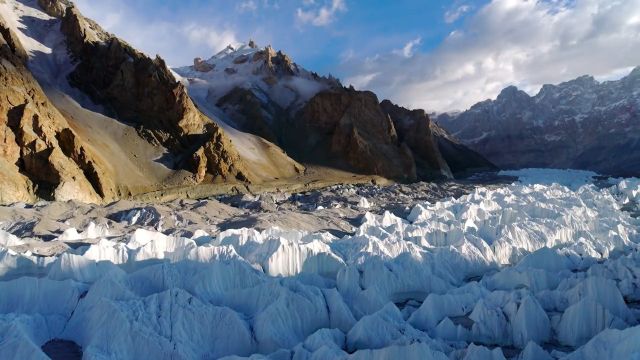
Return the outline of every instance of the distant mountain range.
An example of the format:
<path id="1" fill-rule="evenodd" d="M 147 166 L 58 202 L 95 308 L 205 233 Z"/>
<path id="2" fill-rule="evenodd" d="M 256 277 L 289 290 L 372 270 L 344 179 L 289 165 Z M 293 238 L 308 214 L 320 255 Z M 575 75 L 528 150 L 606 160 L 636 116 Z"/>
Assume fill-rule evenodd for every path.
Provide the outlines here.
<path id="1" fill-rule="evenodd" d="M 640 176 L 640 66 L 618 81 L 597 82 L 592 76 L 585 76 L 557 85 L 546 85 L 533 97 L 513 86 L 503 90 L 496 99 L 478 103 L 466 111 L 455 115 L 443 114 L 438 116 L 436 121 L 466 145 L 502 168 L 544 167 L 585 169 L 616 176 Z"/>
<path id="2" fill-rule="evenodd" d="M 376 175 L 399 181 L 432 180 L 494 167 L 488 161 L 459 143 L 435 125 L 423 111 L 410 111 L 386 102 L 380 103 L 375 94 L 343 87 L 337 79 L 319 76 L 296 65 L 288 56 L 269 47 L 260 48 L 254 43 L 227 49 L 207 60 L 196 59 L 192 66 L 170 70 L 160 57 L 150 58 L 85 17 L 68 0 L 2 0 L 0 4 L 0 63 L 3 86 L 0 92 L 0 203 L 32 202 L 38 199 L 107 202 L 143 193 L 207 184 L 262 184 L 276 181 L 303 182 L 308 167 L 338 169 L 357 174 Z"/>

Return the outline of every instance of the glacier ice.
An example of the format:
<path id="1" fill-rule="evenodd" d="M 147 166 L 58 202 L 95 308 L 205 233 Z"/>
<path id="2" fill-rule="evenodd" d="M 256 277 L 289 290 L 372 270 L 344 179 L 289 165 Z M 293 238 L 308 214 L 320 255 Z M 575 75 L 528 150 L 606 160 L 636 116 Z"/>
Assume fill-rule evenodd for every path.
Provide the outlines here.
<path id="1" fill-rule="evenodd" d="M 146 226 L 124 234 L 111 234 L 107 227 L 91 223 L 84 229 L 67 230 L 49 243 L 75 244 L 56 256 L 35 256 L 28 246 L 33 241 L 0 231 L 0 351 L 11 359 L 45 358 L 40 346 L 53 339 L 65 339 L 80 344 L 87 359 L 176 358 L 365 359 L 409 358 L 434 359 L 542 359 L 567 357 L 571 359 L 631 358 L 640 354 L 638 322 L 640 295 L 639 221 L 627 205 L 638 200 L 640 181 L 621 178 L 605 186 L 571 180 L 577 175 L 568 173 L 569 182 L 529 183 L 525 181 L 498 188 L 479 187 L 461 198 L 415 204 L 406 219 L 387 212 L 379 215 L 367 213 L 354 233 L 340 237 L 326 233 L 273 228 L 260 231 L 247 228 L 226 230 L 210 236 L 204 229 L 187 237 L 158 231 L 159 220 L 149 208 L 122 215 L 129 224 L 145 222 Z"/>

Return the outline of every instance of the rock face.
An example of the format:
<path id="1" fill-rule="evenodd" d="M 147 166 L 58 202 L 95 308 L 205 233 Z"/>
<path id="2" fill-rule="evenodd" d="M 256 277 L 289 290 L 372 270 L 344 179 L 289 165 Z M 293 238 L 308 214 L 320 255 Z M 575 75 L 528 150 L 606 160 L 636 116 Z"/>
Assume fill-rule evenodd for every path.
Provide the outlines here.
<path id="1" fill-rule="evenodd" d="M 40 7 L 49 15 L 56 18 L 61 18 L 65 13 L 67 8 L 73 4 L 67 0 L 38 0 L 37 2 Z"/>
<path id="2" fill-rule="evenodd" d="M 289 116 L 288 112 L 280 107 L 276 102 L 264 102 L 259 99 L 254 92 L 240 87 L 235 87 L 219 100 L 217 104 L 234 122 L 237 127 L 242 130 L 259 136 L 271 142 L 278 143 L 282 141 L 284 127 Z"/>
<path id="3" fill-rule="evenodd" d="M 214 66 L 205 62 L 200 58 L 195 58 L 194 61 L 194 65 L 193 65 L 195 70 L 201 72 L 208 72 L 212 70 L 213 70 Z"/>
<path id="4" fill-rule="evenodd" d="M 416 163 L 417 174 L 420 179 L 430 179 L 440 177 L 452 177 L 451 170 L 445 160 L 442 156 L 431 130 L 431 122 L 428 116 L 424 110 L 409 110 L 396 105 L 388 100 L 384 100 L 380 105 L 385 113 L 391 118 L 398 135 L 399 141 L 406 143 L 413 153 Z"/>
<path id="5" fill-rule="evenodd" d="M 463 144 L 435 122 L 431 121 L 430 125 L 431 131 L 440 152 L 452 173 L 457 177 L 463 177 L 477 172 L 488 171 L 497 171 L 499 168 L 480 154 Z"/>
<path id="6" fill-rule="evenodd" d="M 0 169 L 0 203 L 8 203 L 20 201 L 28 202 L 34 200 L 36 196 L 47 199 L 69 200 L 73 199 L 89 202 L 96 202 L 113 199 L 116 194 L 102 160 L 98 157 L 84 144 L 79 141 L 76 135 L 60 112 L 50 103 L 37 82 L 27 68 L 25 63 L 27 56 L 16 35 L 6 24 L 0 22 L 0 77 L 3 85 L 0 96 Z"/>
<path id="7" fill-rule="evenodd" d="M 289 149 L 301 159 L 308 162 L 316 161 L 337 164 L 344 163 L 347 167 L 359 172 L 374 174 L 394 179 L 413 181 L 417 179 L 415 162 L 411 151 L 407 144 L 400 142 L 393 123 L 389 117 L 382 111 L 377 98 L 372 92 L 363 92 L 344 88 L 338 90 L 324 91 L 314 96 L 298 114 L 290 129 L 285 148 Z"/>
<path id="8" fill-rule="evenodd" d="M 592 77 L 585 76 L 557 85 L 544 85 L 538 94 L 532 97 L 514 87 L 505 88 L 495 100 L 478 103 L 466 111 L 455 116 L 445 115 L 438 116 L 438 122 L 466 145 L 477 151 L 499 166 L 505 168 L 540 167 L 571 168 L 590 170 L 605 174 L 620 176 L 640 176 L 640 68 L 636 68 L 627 76 L 618 81 L 598 82 Z"/>
<path id="9" fill-rule="evenodd" d="M 61 31 L 66 36 L 68 48 L 77 64 L 69 76 L 70 84 L 82 90 L 96 102 L 103 105 L 117 118 L 136 125 L 141 133 L 165 146 L 174 153 L 187 159 L 182 165 L 198 174 L 197 179 L 201 182 L 204 178 L 200 171 L 204 168 L 213 176 L 224 180 L 233 179 L 250 180 L 247 171 L 238 154 L 220 128 L 208 119 L 196 108 L 181 83 L 177 82 L 163 60 L 159 57 L 152 59 L 137 51 L 121 40 L 107 33 L 94 22 L 83 17 L 75 6 L 69 6 L 61 19 Z"/>
<path id="10" fill-rule="evenodd" d="M 299 175 L 303 168 L 272 144 L 248 134 L 234 132 L 233 141 L 212 119 L 214 114 L 203 115 L 188 95 L 184 85 L 177 80 L 161 58 L 151 59 L 102 29 L 98 24 L 84 17 L 71 2 L 64 0 L 40 0 L 32 2 L 5 0 L 0 3 L 1 88 L 0 96 L 0 203 L 32 202 L 38 199 L 57 200 L 73 200 L 102 203 L 128 196 L 173 187 L 189 186 L 202 182 L 260 183 Z M 201 60 L 202 71 L 214 67 Z"/>

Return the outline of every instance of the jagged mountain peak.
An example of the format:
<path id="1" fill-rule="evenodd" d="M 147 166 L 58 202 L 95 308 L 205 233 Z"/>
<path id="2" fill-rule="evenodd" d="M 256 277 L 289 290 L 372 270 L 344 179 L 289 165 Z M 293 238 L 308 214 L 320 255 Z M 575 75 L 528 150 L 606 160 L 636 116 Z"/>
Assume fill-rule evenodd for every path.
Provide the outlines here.
<path id="1" fill-rule="evenodd" d="M 234 73 L 230 70 L 238 70 L 242 64 L 251 64 L 254 74 L 259 74 L 279 76 L 292 76 L 299 75 L 301 71 L 298 65 L 294 63 L 290 56 L 279 50 L 277 51 L 270 45 L 263 47 L 258 46 L 252 39 L 247 43 L 231 44 L 219 52 L 203 62 L 202 58 L 194 58 L 193 70 L 205 73 L 209 72 L 221 67 L 229 73 Z"/>
<path id="2" fill-rule="evenodd" d="M 627 77 L 628 78 L 632 78 L 637 79 L 635 78 L 640 78 L 640 66 L 638 66 L 634 68 Z"/>
<path id="3" fill-rule="evenodd" d="M 288 55 L 281 51 L 277 51 L 270 45 L 260 47 L 253 40 L 246 43 L 230 45 L 207 60 L 196 58 L 193 65 L 174 69 L 177 74 L 185 79 L 190 88 L 191 95 L 197 98 L 205 97 L 210 104 L 217 104 L 221 98 L 236 88 L 252 91 L 261 101 L 274 103 L 284 109 L 297 109 L 318 92 L 335 87 L 341 86 L 337 79 L 330 77 L 323 77 L 296 64 Z"/>
<path id="4" fill-rule="evenodd" d="M 517 87 L 513 85 L 512 85 L 503 89 L 498 96 L 497 99 L 499 101 L 509 100 L 517 98 L 529 98 L 529 95 L 525 92 L 521 90 Z"/>
<path id="5" fill-rule="evenodd" d="M 262 47 L 251 41 L 244 44 L 230 45 L 207 60 L 195 59 L 194 65 L 174 69 L 188 87 L 190 94 L 202 108 L 208 107 L 217 110 L 224 122 L 234 128 L 254 134 L 277 144 L 295 159 L 307 163 L 338 167 L 347 170 L 405 180 L 426 179 L 453 176 L 441 154 L 431 132 L 429 119 L 424 110 L 408 110 L 399 108 L 387 101 L 381 104 L 374 93 L 344 87 L 336 78 L 320 76 L 295 63 L 291 57 L 269 45 Z M 464 150 L 460 148 L 451 148 L 451 153 L 460 154 Z M 484 167 L 487 162 L 478 162 L 477 168 Z M 466 170 L 476 164 L 462 164 Z"/>
<path id="6" fill-rule="evenodd" d="M 600 84 L 593 76 L 589 75 L 584 75 L 574 79 L 561 83 L 557 86 L 560 88 L 576 88 L 582 90 L 588 90 L 592 89 Z"/>

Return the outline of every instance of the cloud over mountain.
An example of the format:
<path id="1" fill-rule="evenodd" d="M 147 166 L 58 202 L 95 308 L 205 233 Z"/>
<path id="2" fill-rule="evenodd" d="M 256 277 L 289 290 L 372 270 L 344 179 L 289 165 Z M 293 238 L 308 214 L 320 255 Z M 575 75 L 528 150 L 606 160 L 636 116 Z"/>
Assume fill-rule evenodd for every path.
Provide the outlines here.
<path id="1" fill-rule="evenodd" d="M 542 84 L 559 82 L 584 74 L 593 74 L 598 77 L 605 78 L 624 73 L 631 67 L 640 63 L 640 0 L 532 1 L 509 0 L 494 0 L 469 17 L 459 30 L 455 30 L 434 50 L 428 53 L 417 53 L 408 57 L 406 53 L 391 52 L 380 56 L 364 58 L 352 57 L 343 64 L 342 73 L 349 74 L 352 79 L 368 79 L 354 85 L 370 88 L 407 106 L 441 111 L 465 108 L 476 102 L 497 95 L 504 86 L 514 84 L 529 91 L 536 91 Z"/>

